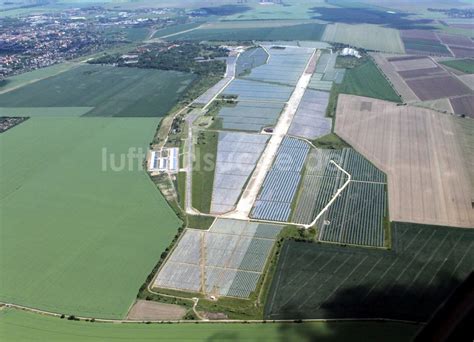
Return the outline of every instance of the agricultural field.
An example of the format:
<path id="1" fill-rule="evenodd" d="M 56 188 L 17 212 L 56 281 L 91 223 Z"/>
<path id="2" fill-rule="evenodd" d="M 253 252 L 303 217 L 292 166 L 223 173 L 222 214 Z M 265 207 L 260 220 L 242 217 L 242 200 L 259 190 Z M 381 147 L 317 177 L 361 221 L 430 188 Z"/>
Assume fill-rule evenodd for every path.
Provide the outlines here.
<path id="1" fill-rule="evenodd" d="M 1 301 L 62 313 L 102 318 L 124 318 L 140 287 L 181 224 L 145 172 L 140 169 L 144 155 L 140 157 L 140 148 L 144 154 L 159 120 L 148 118 L 103 118 L 65 117 L 61 118 L 35 117 L 0 135 L 0 151 L 2 158 L 0 169 L 0 210 L 2 214 L 2 243 L 0 266 L 2 272 Z M 138 153 L 129 163 L 121 156 Z"/>
<path id="2" fill-rule="evenodd" d="M 276 46 L 262 46 L 269 55 L 267 62 L 265 64 L 252 68 L 247 75 L 241 76 L 245 79 L 295 86 L 301 75 L 305 69 L 315 49 L 288 46 L 284 47 Z"/>
<path id="3" fill-rule="evenodd" d="M 453 107 L 453 111 L 457 114 L 468 116 L 472 118 L 474 118 L 474 95 L 468 95 L 466 96 L 458 97 L 449 99 L 452 107 Z"/>
<path id="4" fill-rule="evenodd" d="M 187 229 L 170 256 L 159 271 L 153 283 L 153 288 L 164 288 L 190 292 L 198 292 L 208 295 L 247 298 L 256 290 L 258 282 L 276 238 L 282 228 L 282 226 L 224 219 L 217 219 L 209 231 Z"/>
<path id="5" fill-rule="evenodd" d="M 35 115 L 35 108 L 48 107 L 94 107 L 84 115 L 90 116 L 143 117 L 163 117 L 176 104 L 180 96 L 184 93 L 195 77 L 193 74 L 169 71 L 127 68 L 99 65 L 83 65 L 61 73 L 24 86 L 0 95 L 0 102 L 4 108 L 15 107 L 26 107 L 30 108 L 26 114 L 30 116 Z"/>
<path id="6" fill-rule="evenodd" d="M 474 59 L 458 59 L 456 60 L 442 61 L 441 64 L 443 64 L 449 67 L 457 70 L 467 74 L 474 74 Z"/>
<path id="7" fill-rule="evenodd" d="M 220 132 L 218 138 L 217 154 L 211 204 L 211 213 L 222 213 L 227 212 L 233 209 L 245 185 L 268 141 L 269 136 L 232 132 Z"/>
<path id="8" fill-rule="evenodd" d="M 325 41 L 345 44 L 368 50 L 392 53 L 403 53 L 405 52 L 403 44 L 398 30 L 369 24 L 355 25 L 338 23 L 327 25 L 321 40 Z"/>
<path id="9" fill-rule="evenodd" d="M 226 130 L 235 130 L 244 131 L 259 132 L 266 127 L 275 125 L 284 107 L 284 102 L 264 102 L 240 101 L 231 105 L 227 104 L 223 105 L 217 114 L 215 121 L 214 127 Z"/>
<path id="10" fill-rule="evenodd" d="M 335 85 L 335 92 L 349 94 L 364 96 L 396 102 L 401 102 L 400 98 L 390 84 L 379 70 L 372 60 L 368 59 L 363 63 L 351 69 L 346 70 L 345 77 L 341 85 Z"/>
<path id="11" fill-rule="evenodd" d="M 221 41 L 249 41 L 256 40 L 263 41 L 286 40 L 290 41 L 297 40 L 320 41 L 325 28 L 325 24 L 313 23 L 307 24 L 303 24 L 286 26 L 237 28 L 221 28 L 218 26 L 204 26 L 194 30 L 171 36 L 169 39 L 172 40 Z"/>
<path id="12" fill-rule="evenodd" d="M 297 190 L 305 160 L 309 150 L 309 146 L 306 142 L 293 138 L 285 137 L 279 148 L 273 164 L 265 179 L 252 211 L 251 216 L 252 218 L 282 222 L 286 221 L 290 218 L 292 202 Z"/>
<path id="13" fill-rule="evenodd" d="M 236 97 L 237 100 L 250 101 L 286 102 L 290 97 L 293 91 L 293 87 L 285 85 L 273 84 L 250 80 L 240 79 L 235 79 L 226 87 L 222 93 L 223 97 Z"/>
<path id="14" fill-rule="evenodd" d="M 465 95 L 470 95 L 473 91 L 457 77 L 442 67 L 432 58 L 425 56 L 385 56 L 378 54 L 373 55 L 375 61 L 387 76 L 397 91 L 406 102 L 428 101 Z"/>
<path id="15" fill-rule="evenodd" d="M 445 45 L 441 43 L 441 42 L 437 35 L 434 31 L 424 30 L 418 30 L 404 30 L 400 31 L 401 36 L 404 44 L 406 53 L 410 54 L 429 55 L 443 56 L 447 56 L 451 57 L 452 55 Z"/>
<path id="16" fill-rule="evenodd" d="M 310 224 L 319 216 L 316 225 L 320 230 L 319 240 L 347 244 L 383 247 L 385 242 L 384 221 L 387 217 L 386 178 L 384 174 L 354 150 L 349 148 L 340 150 L 313 149 L 308 156 L 299 192 L 292 215 L 292 222 L 304 224 Z M 335 201 L 322 213 L 323 209 L 329 204 L 337 192 L 337 191 L 345 186 Z M 333 162 L 342 168 L 345 172 L 336 167 Z M 351 176 L 350 182 L 345 171 Z"/>
<path id="17" fill-rule="evenodd" d="M 179 324 L 99 324 L 81 321 L 72 321 L 10 309 L 2 309 L 0 313 L 0 339 L 7 341 L 30 341 L 32 336 L 43 341 L 63 341 L 80 342 L 119 341 L 130 340 L 139 341 L 160 339 L 182 341 L 209 340 L 218 340 L 226 336 L 231 336 L 237 340 L 258 341 L 292 340 L 297 339 L 308 342 L 315 338 L 331 341 L 344 340 L 350 339 L 354 341 L 376 342 L 382 340 L 395 342 L 410 341 L 419 329 L 419 325 L 389 322 L 307 322 L 299 324 L 268 323 L 264 324 Z M 369 329 L 371 334 L 366 334 Z"/>
<path id="18" fill-rule="evenodd" d="M 279 258 L 276 271 L 267 300 L 265 315 L 266 319 L 305 318 L 386 318 L 416 321 L 427 321 L 436 309 L 472 270 L 474 255 L 474 232 L 469 229 L 401 223 L 392 223 L 392 250 L 380 250 L 290 241 L 285 242 Z"/>
<path id="19" fill-rule="evenodd" d="M 47 67 L 38 69 L 17 75 L 9 77 L 0 81 L 0 94 L 4 93 L 28 84 L 33 83 L 46 78 L 54 76 L 58 74 L 69 70 L 79 65 L 79 63 L 69 62 L 62 63 Z"/>
<path id="20" fill-rule="evenodd" d="M 455 118 L 428 109 L 410 106 L 398 106 L 394 103 L 362 97 L 346 95 L 340 95 L 336 114 L 335 132 L 377 167 L 388 175 L 388 187 L 390 219 L 396 221 L 450 226 L 467 228 L 474 226 L 474 215 L 471 205 L 471 185 L 459 139 L 456 133 Z"/>
<path id="21" fill-rule="evenodd" d="M 454 54 L 455 58 L 474 58 L 474 41 L 470 38 L 458 35 L 454 35 L 448 34 L 438 33 L 438 37 L 440 38 L 441 42 L 447 45 Z"/>
<path id="22" fill-rule="evenodd" d="M 329 98 L 329 93 L 308 89 L 307 89 L 299 105 L 288 132 L 289 135 L 303 137 L 307 139 L 315 139 L 331 132 L 332 124 L 332 119 L 325 117 Z"/>

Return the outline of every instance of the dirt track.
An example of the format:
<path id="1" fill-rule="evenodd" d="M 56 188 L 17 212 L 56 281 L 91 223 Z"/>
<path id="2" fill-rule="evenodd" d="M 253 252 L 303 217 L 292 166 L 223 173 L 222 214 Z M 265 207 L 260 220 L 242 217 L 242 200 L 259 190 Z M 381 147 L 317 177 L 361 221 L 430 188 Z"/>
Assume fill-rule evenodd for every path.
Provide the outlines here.
<path id="1" fill-rule="evenodd" d="M 471 186 L 462 151 L 457 139 L 453 118 L 428 109 L 409 106 L 399 106 L 390 102 L 349 95 L 340 95 L 337 110 L 335 132 L 387 174 L 388 180 L 390 219 L 398 221 L 464 227 L 474 227 L 474 210 L 471 205 Z"/>

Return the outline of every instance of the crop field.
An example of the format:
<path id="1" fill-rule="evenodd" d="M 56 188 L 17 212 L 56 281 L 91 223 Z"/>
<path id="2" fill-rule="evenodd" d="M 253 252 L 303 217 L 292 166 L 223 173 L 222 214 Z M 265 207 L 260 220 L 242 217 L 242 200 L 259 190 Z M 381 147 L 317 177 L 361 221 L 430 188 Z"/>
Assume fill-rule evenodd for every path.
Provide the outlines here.
<path id="1" fill-rule="evenodd" d="M 420 101 L 420 100 L 413 91 L 404 81 L 402 77 L 398 73 L 395 69 L 393 65 L 387 60 L 387 56 L 377 53 L 371 54 L 374 61 L 378 67 L 388 79 L 393 87 L 405 102 L 409 102 Z"/>
<path id="2" fill-rule="evenodd" d="M 433 55 L 444 56 L 452 56 L 448 49 L 441 42 L 437 35 L 434 31 L 424 30 L 419 30 L 416 29 L 412 30 L 404 30 L 400 31 L 401 36 L 405 47 L 406 53 L 411 54 Z"/>
<path id="3" fill-rule="evenodd" d="M 329 93 L 307 89 L 299 105 L 288 132 L 290 135 L 303 137 L 309 139 L 316 139 L 316 138 L 330 133 L 332 126 L 332 119 L 325 117 L 325 116 L 329 98 Z"/>
<path id="4" fill-rule="evenodd" d="M 386 318 L 419 321 L 427 321 L 436 309 L 448 296 L 472 271 L 474 255 L 474 232 L 468 229 L 400 223 L 392 223 L 393 250 L 378 250 L 289 241 L 284 244 L 266 303 L 265 317 L 269 319 L 304 318 Z"/>
<path id="5" fill-rule="evenodd" d="M 248 49 L 240 54 L 237 60 L 236 69 L 236 76 L 240 76 L 246 73 L 250 72 L 250 70 L 258 66 L 264 65 L 266 63 L 269 56 L 263 48 L 259 47 L 259 48 Z"/>
<path id="6" fill-rule="evenodd" d="M 402 40 L 407 54 L 413 54 L 433 55 L 438 56 L 452 56 L 450 52 L 446 47 L 446 46 L 442 44 L 438 41 L 433 40 L 417 39 L 407 38 L 403 37 Z"/>
<path id="7" fill-rule="evenodd" d="M 462 227 L 474 227 L 474 215 L 471 205 L 472 196 L 469 175 L 465 163 L 465 159 L 456 130 L 455 118 L 428 109 L 410 106 L 398 106 L 394 103 L 349 95 L 340 95 L 337 110 L 335 132 L 388 176 L 389 211 L 391 220 L 396 221 Z"/>
<path id="8" fill-rule="evenodd" d="M 152 70 L 95 65 L 83 65 L 59 74 L 22 87 L 0 95 L 1 107 L 94 107 L 91 111 L 87 112 L 86 116 L 147 117 L 160 117 L 165 115 L 176 103 L 195 77 L 194 75 L 172 71 Z"/>
<path id="9" fill-rule="evenodd" d="M 284 107 L 284 103 L 272 102 L 261 102 L 241 101 L 233 106 L 223 106 L 220 110 L 217 116 L 217 125 L 224 130 L 235 130 L 259 132 L 265 127 L 275 125 Z"/>
<path id="10" fill-rule="evenodd" d="M 282 85 L 272 84 L 250 80 L 239 79 L 235 79 L 225 88 L 222 94 L 225 96 L 237 96 L 237 100 L 254 101 L 262 101 L 285 102 L 289 99 L 293 91 L 293 87 Z"/>
<path id="11" fill-rule="evenodd" d="M 474 58 L 474 41 L 470 38 L 464 36 L 439 33 L 438 32 L 438 36 L 442 43 L 446 44 L 454 54 L 456 58 Z"/>
<path id="12" fill-rule="evenodd" d="M 44 341 L 99 342 L 104 340 L 111 341 L 139 341 L 159 339 L 181 341 L 210 340 L 222 339 L 222 336 L 231 336 L 237 340 L 256 341 L 266 341 L 304 339 L 301 341 L 308 341 L 312 338 L 325 339 L 332 339 L 336 336 L 345 340 L 377 342 L 381 340 L 397 342 L 411 340 L 419 328 L 419 325 L 388 322 L 306 322 L 299 324 L 283 323 L 251 324 L 242 323 L 232 324 L 163 324 L 159 325 L 151 324 L 94 324 L 82 321 L 78 322 L 60 319 L 19 310 L 3 309 L 0 313 L 0 339 L 6 341 L 29 341 L 33 335 L 36 339 Z M 370 329 L 370 336 L 366 333 Z"/>
<path id="13" fill-rule="evenodd" d="M 299 184 L 304 163 L 309 150 L 309 146 L 306 142 L 293 138 L 285 137 L 278 151 L 273 165 L 266 177 L 261 190 L 254 205 L 251 215 L 252 218 L 284 222 L 289 219 L 291 212 L 291 204 Z"/>
<path id="14" fill-rule="evenodd" d="M 344 80 L 342 84 L 337 86 L 337 90 L 341 93 L 357 95 L 371 97 L 396 102 L 401 102 L 399 97 L 390 84 L 380 72 L 372 60 L 369 60 L 364 63 L 352 69 L 348 69 L 345 74 Z"/>
<path id="15" fill-rule="evenodd" d="M 438 76 L 427 78 L 419 78 L 406 80 L 407 85 L 412 89 L 419 99 L 423 101 L 447 97 L 472 94 L 472 91 L 467 86 L 456 78 L 450 75 L 445 76 Z"/>
<path id="16" fill-rule="evenodd" d="M 458 97 L 450 99 L 450 102 L 453 108 L 454 112 L 454 113 L 467 116 L 474 118 L 474 95 L 468 95 L 466 96 Z"/>
<path id="17" fill-rule="evenodd" d="M 232 132 L 220 132 L 218 138 L 217 155 L 211 203 L 211 213 L 223 213 L 233 209 L 237 201 L 248 178 L 253 170 L 265 147 L 269 136 Z"/>
<path id="18" fill-rule="evenodd" d="M 403 53 L 405 52 L 403 44 L 398 30 L 383 27 L 375 25 L 366 24 L 358 25 L 351 25 L 339 23 L 327 25 L 322 38 L 323 41 L 333 42 L 345 44 L 369 50 L 393 53 Z"/>
<path id="19" fill-rule="evenodd" d="M 319 241 L 327 241 L 345 244 L 352 244 L 381 247 L 384 243 L 384 233 L 383 220 L 387 216 L 386 209 L 387 205 L 386 196 L 386 178 L 384 174 L 353 149 L 346 148 L 342 150 L 324 150 L 316 149 L 311 151 L 307 159 L 298 197 L 292 216 L 292 221 L 304 224 L 310 224 L 329 202 L 348 179 L 347 175 L 338 169 L 331 161 L 336 163 L 351 175 L 351 181 L 336 200 L 318 220 L 316 224 L 320 230 Z"/>
<path id="20" fill-rule="evenodd" d="M 222 219 L 217 219 L 209 231 L 187 229 L 169 258 L 159 272 L 153 284 L 154 288 L 169 288 L 192 292 L 199 292 L 217 296 L 226 296 L 244 298 L 248 298 L 255 290 L 274 242 L 282 227 L 277 225 L 253 223 L 245 221 Z"/>
<path id="21" fill-rule="evenodd" d="M 0 135 L 0 151 L 2 158 L 0 169 L 0 211 L 2 215 L 2 243 L 0 265 L 2 270 L 1 301 L 33 307 L 60 313 L 105 318 L 123 318 L 135 299 L 137 291 L 176 232 L 180 222 L 144 171 L 138 169 L 143 159 L 137 157 L 130 166 L 125 160 L 121 162 L 121 155 L 145 151 L 158 123 L 157 119 L 143 118 L 52 118 L 42 117 L 29 119 L 17 127 Z"/>
<path id="22" fill-rule="evenodd" d="M 172 36 L 168 39 L 177 40 L 217 41 L 248 41 L 257 40 L 261 41 L 286 40 L 290 41 L 297 40 L 320 41 L 326 25 L 315 23 L 304 24 L 289 26 L 262 27 L 236 28 L 203 27 L 195 30 Z"/>
<path id="23" fill-rule="evenodd" d="M 270 55 L 266 64 L 261 65 L 251 69 L 248 75 L 243 76 L 243 78 L 252 80 L 282 84 L 295 86 L 301 75 L 304 71 L 308 62 L 314 51 L 314 49 L 307 48 L 293 47 L 264 46 L 265 49 Z"/>
<path id="24" fill-rule="evenodd" d="M 459 60 L 454 60 L 440 62 L 443 64 L 467 74 L 474 74 L 474 59 L 457 59 Z"/>

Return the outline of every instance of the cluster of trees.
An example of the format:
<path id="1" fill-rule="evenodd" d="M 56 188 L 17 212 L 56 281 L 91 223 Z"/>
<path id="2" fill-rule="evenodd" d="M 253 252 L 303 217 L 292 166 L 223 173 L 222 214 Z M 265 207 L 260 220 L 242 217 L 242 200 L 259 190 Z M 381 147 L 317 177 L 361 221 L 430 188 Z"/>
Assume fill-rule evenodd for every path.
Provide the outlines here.
<path id="1" fill-rule="evenodd" d="M 148 46 L 140 52 L 136 53 L 138 56 L 137 60 L 133 63 L 128 60 L 123 58 L 121 54 L 108 54 L 90 61 L 91 64 L 114 64 L 120 66 L 130 66 L 142 68 L 151 68 L 165 70 L 171 70 L 194 73 L 200 75 L 221 75 L 225 72 L 226 64 L 224 60 L 219 58 L 227 57 L 228 51 L 221 47 L 196 43 L 181 43 L 177 44 L 165 43 L 153 44 Z"/>

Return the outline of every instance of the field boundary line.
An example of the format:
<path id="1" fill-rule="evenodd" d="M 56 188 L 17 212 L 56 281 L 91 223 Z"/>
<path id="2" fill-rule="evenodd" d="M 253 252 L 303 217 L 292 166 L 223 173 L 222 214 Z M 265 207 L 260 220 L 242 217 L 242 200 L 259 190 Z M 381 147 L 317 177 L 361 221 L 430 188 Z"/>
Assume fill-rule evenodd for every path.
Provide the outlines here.
<path id="1" fill-rule="evenodd" d="M 317 319 L 273 319 L 251 320 L 239 320 L 235 319 L 219 320 L 212 320 L 202 319 L 202 321 L 188 320 L 144 320 L 110 319 L 106 319 L 82 316 L 75 316 L 76 319 L 83 321 L 92 319 L 96 322 L 116 324 L 137 324 L 135 325 L 151 323 L 178 323 L 201 324 L 207 324 L 218 323 L 222 324 L 263 323 L 295 323 L 296 320 L 300 322 L 372 322 L 376 321 L 381 322 L 389 322 L 419 325 L 424 325 L 427 323 L 421 321 L 393 319 L 379 317 L 369 318 L 337 318 Z M 50 311 L 43 310 L 11 303 L 0 302 L 0 306 L 11 308 L 18 310 L 26 311 L 42 315 L 50 316 L 59 318 L 62 314 Z M 182 298 L 197 303 L 200 298 Z M 181 298 L 182 297 L 170 296 L 169 297 Z M 158 294 L 164 296 L 164 294 Z"/>

